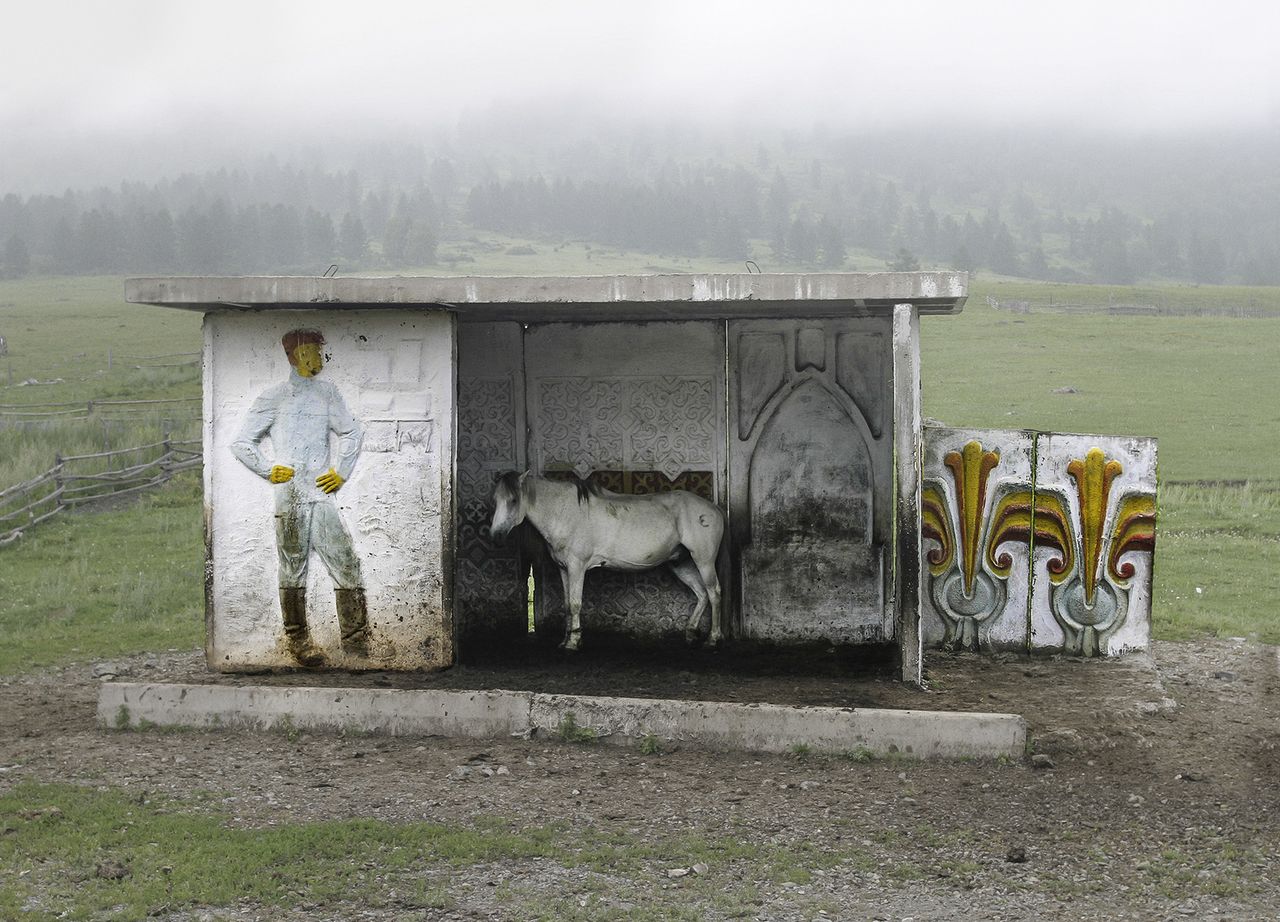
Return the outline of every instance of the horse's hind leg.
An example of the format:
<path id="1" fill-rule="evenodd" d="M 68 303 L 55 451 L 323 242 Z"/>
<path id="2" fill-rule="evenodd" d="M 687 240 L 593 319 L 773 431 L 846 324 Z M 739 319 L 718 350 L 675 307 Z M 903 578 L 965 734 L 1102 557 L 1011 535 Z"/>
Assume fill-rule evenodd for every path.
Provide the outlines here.
<path id="1" fill-rule="evenodd" d="M 698 569 L 690 557 L 684 555 L 676 561 L 670 563 L 670 567 L 680 581 L 696 595 L 696 606 L 686 626 L 685 637 L 688 643 L 693 644 L 698 638 L 702 616 L 708 604 L 708 593 Z"/>
<path id="2" fill-rule="evenodd" d="M 711 609 L 711 627 L 707 640 L 708 646 L 717 647 L 723 639 L 721 619 L 722 613 L 722 600 L 721 587 L 716 566 L 716 554 L 713 552 L 708 559 L 694 559 L 697 570 L 708 597 Z"/>

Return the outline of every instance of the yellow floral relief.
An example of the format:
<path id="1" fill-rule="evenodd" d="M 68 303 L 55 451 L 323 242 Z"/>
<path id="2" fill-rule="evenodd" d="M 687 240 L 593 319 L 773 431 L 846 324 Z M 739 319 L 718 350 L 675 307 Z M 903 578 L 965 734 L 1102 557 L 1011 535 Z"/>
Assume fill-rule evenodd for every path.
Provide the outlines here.
<path id="1" fill-rule="evenodd" d="M 1099 562 L 1105 537 L 1105 528 L 1108 502 L 1112 481 L 1124 471 L 1119 461 L 1107 460 L 1103 451 L 1095 447 L 1088 451 L 1084 459 L 1073 459 L 1068 463 L 1067 472 L 1076 482 L 1080 513 L 1082 562 L 1086 604 L 1093 605 L 1099 576 Z"/>
<path id="2" fill-rule="evenodd" d="M 961 532 L 959 538 L 965 594 L 972 592 L 980 551 L 981 535 L 989 474 L 999 464 L 999 453 L 984 450 L 980 442 L 973 440 L 964 445 L 960 452 L 950 451 L 942 461 L 952 472 L 958 506 L 958 515 Z"/>

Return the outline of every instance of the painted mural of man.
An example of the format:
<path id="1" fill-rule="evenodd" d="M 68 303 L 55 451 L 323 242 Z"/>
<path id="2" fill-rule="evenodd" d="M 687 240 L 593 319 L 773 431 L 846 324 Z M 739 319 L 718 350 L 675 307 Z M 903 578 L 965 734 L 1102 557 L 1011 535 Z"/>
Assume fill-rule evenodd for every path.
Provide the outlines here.
<path id="1" fill-rule="evenodd" d="M 333 383 L 316 379 L 324 366 L 324 336 L 316 329 L 295 329 L 283 335 L 281 342 L 292 369 L 288 380 L 263 392 L 254 402 L 230 451 L 253 472 L 273 484 L 279 568 L 280 598 L 287 649 L 297 662 L 308 667 L 323 664 L 326 657 L 311 639 L 306 614 L 307 571 L 312 550 L 320 557 L 334 582 L 342 649 L 349 654 L 367 657 L 369 649 L 367 606 L 360 565 L 332 495 L 349 479 L 361 449 L 361 429 Z M 262 440 L 271 437 L 273 460 L 263 456 Z M 337 437 L 336 460 L 330 460 L 330 433 Z"/>

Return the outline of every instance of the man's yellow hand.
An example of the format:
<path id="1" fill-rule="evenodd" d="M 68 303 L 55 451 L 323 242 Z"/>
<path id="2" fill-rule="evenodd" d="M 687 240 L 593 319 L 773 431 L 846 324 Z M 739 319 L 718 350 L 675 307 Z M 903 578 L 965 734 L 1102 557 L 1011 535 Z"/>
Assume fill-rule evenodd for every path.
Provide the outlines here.
<path id="1" fill-rule="evenodd" d="M 316 484 L 327 494 L 335 492 L 345 483 L 345 479 L 335 471 L 332 467 L 329 471 L 317 477 Z"/>
<path id="2" fill-rule="evenodd" d="M 293 468 L 282 465 L 274 465 L 271 470 L 268 478 L 271 483 L 276 484 L 286 483 L 293 478 L 295 472 Z"/>

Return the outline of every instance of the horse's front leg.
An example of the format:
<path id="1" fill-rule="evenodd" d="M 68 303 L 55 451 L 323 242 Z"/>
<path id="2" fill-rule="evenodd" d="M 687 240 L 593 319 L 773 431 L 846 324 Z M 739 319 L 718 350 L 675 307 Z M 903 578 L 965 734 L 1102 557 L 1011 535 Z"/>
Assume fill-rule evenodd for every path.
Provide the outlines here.
<path id="1" fill-rule="evenodd" d="M 573 561 L 561 568 L 566 603 L 569 614 L 569 622 L 565 640 L 561 645 L 562 649 L 571 652 L 577 651 L 581 644 L 581 627 L 580 614 L 582 605 L 585 569 L 579 562 Z"/>

